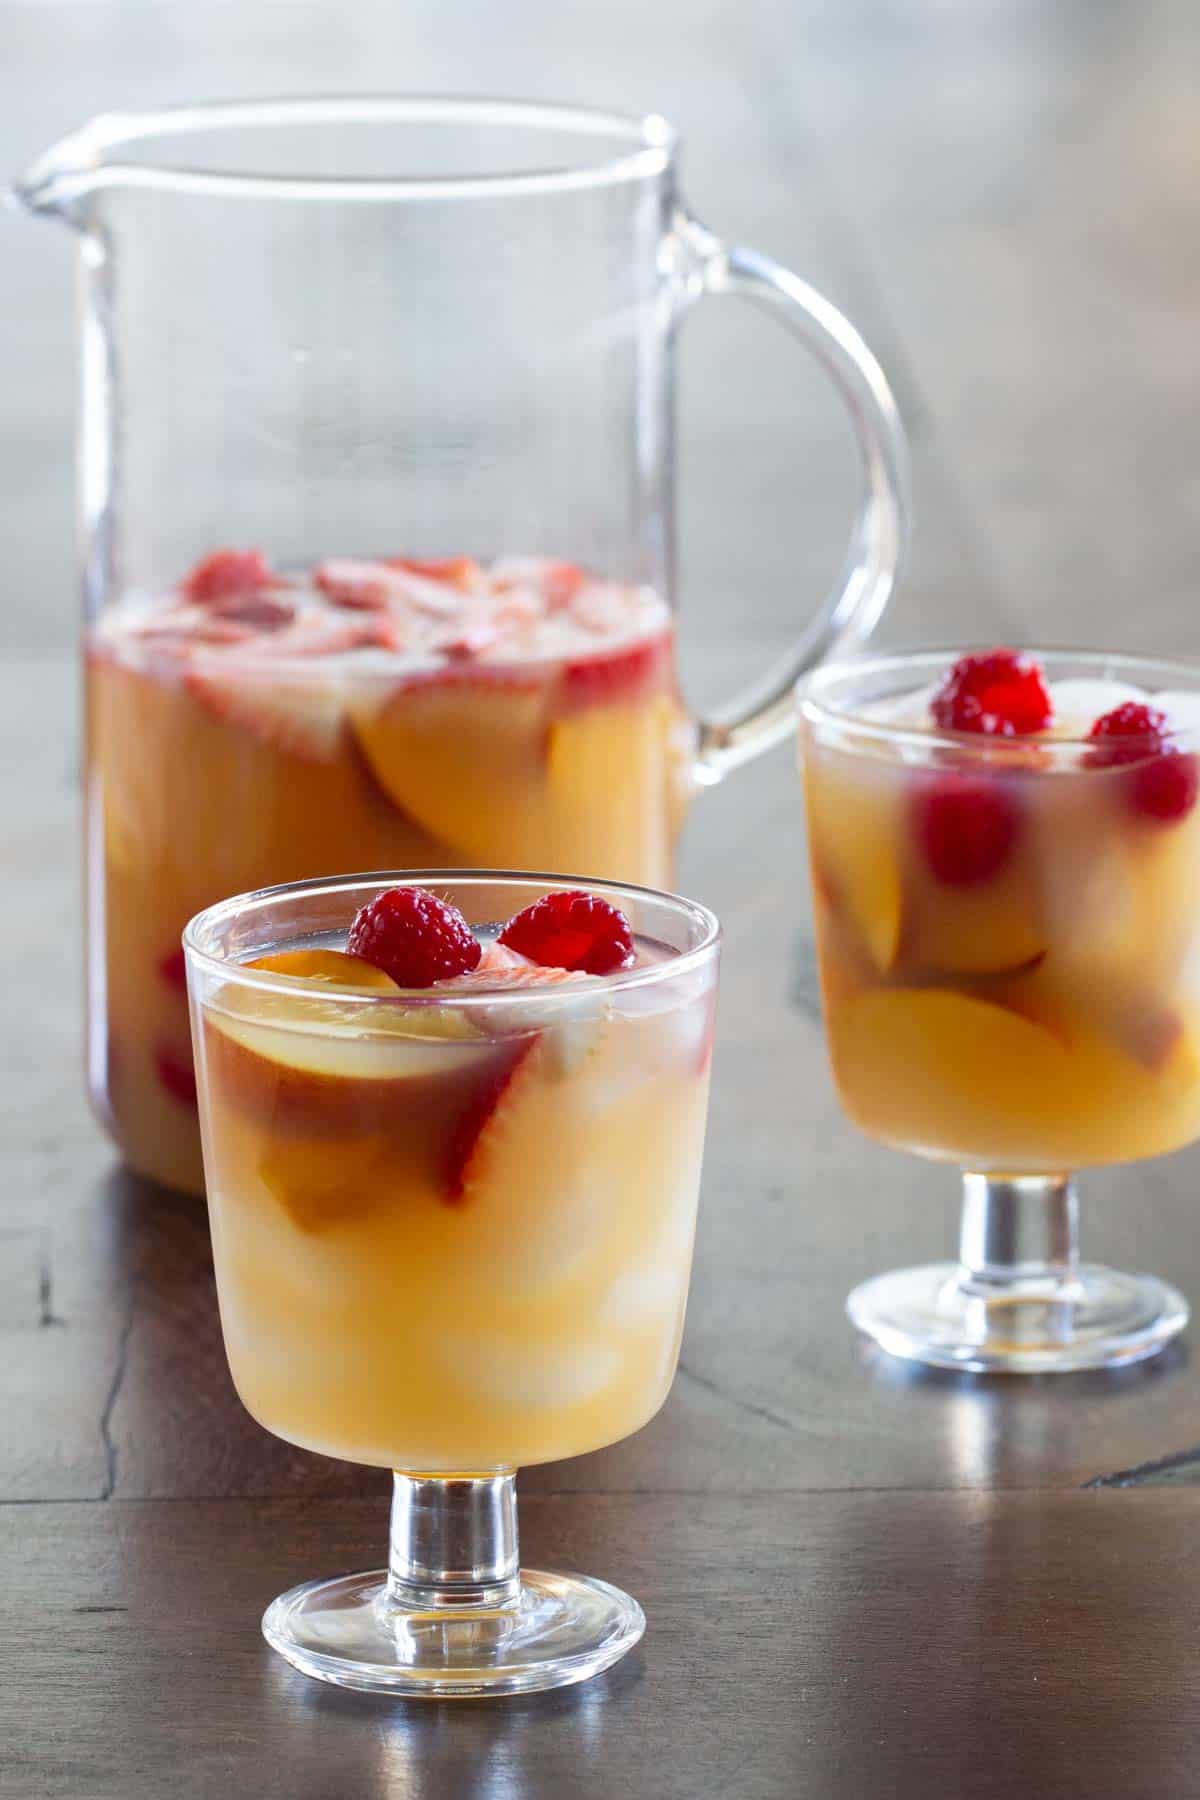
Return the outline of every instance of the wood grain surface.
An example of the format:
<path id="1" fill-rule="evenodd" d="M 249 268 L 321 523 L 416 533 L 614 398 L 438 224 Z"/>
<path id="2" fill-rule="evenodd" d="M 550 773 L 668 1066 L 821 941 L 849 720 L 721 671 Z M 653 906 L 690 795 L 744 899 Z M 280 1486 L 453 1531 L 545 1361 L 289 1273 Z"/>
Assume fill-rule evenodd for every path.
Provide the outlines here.
<path id="1" fill-rule="evenodd" d="M 784 751 L 700 799 L 686 837 L 680 884 L 722 913 L 728 942 L 697 1262 L 680 1374 L 664 1413 L 625 1445 L 522 1477 L 525 1556 L 611 1576 L 644 1599 L 651 1625 L 642 1649 L 611 1674 L 569 1694 L 474 1707 L 391 1705 L 323 1691 L 273 1659 L 257 1635 L 262 1604 L 290 1581 L 378 1560 L 386 1516 L 380 1476 L 292 1451 L 257 1429 L 234 1398 L 219 1340 L 204 1212 L 120 1172 L 81 1100 L 71 436 L 73 365 L 68 238 L 0 211 L 4 269 L 0 527 L 10 578 L 0 622 L 0 798 L 7 1003 L 0 1026 L 0 1792 L 10 1800 L 210 1796 L 909 1796 L 1183 1796 L 1195 1790 L 1200 1404 L 1187 1340 L 1141 1371 L 1012 1382 L 908 1371 L 855 1341 L 841 1307 L 862 1275 L 953 1251 L 954 1177 L 865 1143 L 839 1115 L 826 1065 L 816 995 L 797 780 Z M 935 0 L 615 0 L 565 9 L 541 0 L 215 6 L 11 2 L 0 10 L 0 147 L 11 170 L 90 112 L 203 96 L 312 88 L 504 91 L 666 111 L 685 131 L 687 192 L 708 224 L 786 259 L 850 313 L 889 367 L 913 438 L 918 523 L 910 576 L 883 630 L 890 643 L 1017 636 L 1198 654 L 1200 220 L 1195 103 L 1200 13 L 1170 0 L 1007 0 L 956 9 Z M 688 322 L 681 351 L 684 675 L 698 702 L 759 669 L 836 567 L 854 473 L 836 407 L 748 308 L 712 307 Z M 1090 1257 L 1167 1274 L 1199 1305 L 1198 1151 L 1086 1181 L 1083 1246 Z"/>
<path id="2" fill-rule="evenodd" d="M 17 1728 L 7 1737 L 0 1796 L 109 1800 L 182 1792 L 279 1800 L 429 1796 L 746 1796 L 918 1794 L 975 1797 L 1113 1795 L 1148 1800 L 1194 1792 L 1194 1564 L 1200 1505 L 1195 1496 L 1158 1492 L 1053 1494 L 535 1495 L 523 1501 L 523 1552 L 530 1565 L 581 1566 L 625 1584 L 643 1598 L 650 1624 L 642 1646 L 608 1676 L 563 1693 L 492 1704 L 389 1703 L 326 1689 L 289 1669 L 257 1634 L 258 1612 L 276 1592 L 316 1570 L 375 1565 L 382 1551 L 382 1511 L 362 1500 L 59 1504 L 0 1512 L 6 1574 L 0 1619 L 8 1645 L 19 1631 L 22 1651 L 4 1685 Z"/>

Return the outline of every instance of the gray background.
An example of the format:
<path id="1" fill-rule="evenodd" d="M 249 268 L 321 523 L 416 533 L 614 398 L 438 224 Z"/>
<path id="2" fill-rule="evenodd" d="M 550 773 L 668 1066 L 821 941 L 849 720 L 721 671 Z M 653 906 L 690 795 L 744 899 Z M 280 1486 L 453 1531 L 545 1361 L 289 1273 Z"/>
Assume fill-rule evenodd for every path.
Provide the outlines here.
<path id="1" fill-rule="evenodd" d="M 348 4 L 59 3 L 0 5 L 0 164 L 15 172 L 60 133 L 100 109 L 150 107 L 195 98 L 325 89 L 495 92 L 663 111 L 682 129 L 691 204 L 715 228 L 787 260 L 852 315 L 894 381 L 914 444 L 918 533 L 909 582 L 888 629 L 894 639 L 1020 631 L 1168 649 L 1197 647 L 1187 599 L 1200 502 L 1196 441 L 1200 372 L 1192 327 L 1197 293 L 1196 9 L 1185 1 L 1115 0 L 617 0 L 568 6 L 544 0 L 348 0 Z M 761 646 L 785 640 L 794 610 L 835 568 L 852 467 L 837 410 L 782 337 L 729 301 L 689 322 L 683 354 L 683 572 L 696 682 L 708 680 L 703 651 L 736 624 L 750 666 Z M 67 645 L 73 628 L 70 445 L 73 402 L 69 236 L 11 213 L 0 217 L 0 264 L 6 276 L 0 343 L 4 385 L 0 518 L 11 581 L 0 630 L 13 648 Z"/>

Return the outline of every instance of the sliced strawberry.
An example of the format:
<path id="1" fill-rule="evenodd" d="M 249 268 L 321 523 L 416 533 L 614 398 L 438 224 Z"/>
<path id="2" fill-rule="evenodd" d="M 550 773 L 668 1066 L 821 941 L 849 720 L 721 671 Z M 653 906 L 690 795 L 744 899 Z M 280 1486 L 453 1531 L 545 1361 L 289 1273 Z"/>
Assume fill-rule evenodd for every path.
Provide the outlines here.
<path id="1" fill-rule="evenodd" d="M 510 1112 L 540 1064 L 540 1033 L 513 1040 L 509 1052 L 487 1084 L 479 1089 L 459 1119 L 447 1142 L 444 1170 L 446 1203 L 455 1206 L 469 1199 L 473 1188 L 485 1177 L 492 1141 L 504 1132 Z"/>
<path id="2" fill-rule="evenodd" d="M 255 635 L 251 627 L 221 618 L 188 621 L 176 615 L 161 620 L 139 627 L 130 634 L 138 644 L 147 644 L 154 650 L 166 649 L 183 651 L 196 646 L 229 646 L 248 643 Z"/>
<path id="3" fill-rule="evenodd" d="M 313 576 L 313 585 L 337 604 L 348 609 L 375 610 L 387 607 L 392 587 L 386 566 L 378 563 L 344 559 L 329 559 L 317 566 Z"/>
<path id="4" fill-rule="evenodd" d="M 664 689 L 669 684 L 672 662 L 672 640 L 669 633 L 616 651 L 600 652 L 568 663 L 563 667 L 558 710 L 567 713 L 590 706 L 635 701 Z"/>
<path id="5" fill-rule="evenodd" d="M 197 1089 L 194 1071 L 190 1059 L 186 1058 L 171 1046 L 159 1045 L 154 1052 L 155 1066 L 160 1080 L 165 1090 L 177 1103 L 194 1111 L 197 1107 Z"/>
<path id="6" fill-rule="evenodd" d="M 361 648 L 390 647 L 395 636 L 390 618 L 386 614 L 369 613 L 350 620 L 326 611 L 310 611 L 299 614 L 292 624 L 270 637 L 249 646 L 249 654 L 268 657 L 274 663 L 293 658 L 313 658 L 338 655 Z"/>
<path id="7" fill-rule="evenodd" d="M 414 574 L 427 579 L 452 585 L 466 592 L 475 588 L 481 573 L 480 566 L 472 557 L 458 556 L 447 558 L 428 558 L 396 557 L 385 559 L 386 567 Z"/>
<path id="8" fill-rule="evenodd" d="M 229 726 L 246 730 L 276 750 L 311 761 L 327 761 L 336 754 L 343 731 L 343 702 L 338 686 L 330 681 L 301 682 L 248 670 L 243 666 L 227 674 L 217 675 L 191 670 L 184 677 L 185 688 L 210 714 Z"/>
<path id="9" fill-rule="evenodd" d="M 183 593 L 194 602 L 205 604 L 234 596 L 246 595 L 272 585 L 276 578 L 265 556 L 258 550 L 220 549 L 197 563 L 180 585 Z"/>
<path id="10" fill-rule="evenodd" d="M 222 621 L 247 626 L 258 632 L 275 632 L 291 624 L 296 616 L 293 604 L 260 593 L 232 595 L 212 602 L 209 614 Z"/>
<path id="11" fill-rule="evenodd" d="M 585 571 L 575 564 L 565 560 L 512 556 L 499 559 L 492 567 L 491 573 L 495 590 L 500 593 L 523 587 L 535 589 L 544 599 L 549 611 L 557 612 L 566 608 L 588 579 Z"/>
<path id="12" fill-rule="evenodd" d="M 559 611 L 566 608 L 588 579 L 585 572 L 576 565 L 565 561 L 555 561 L 544 566 L 540 578 L 540 584 L 545 594 L 551 611 Z"/>
<path id="13" fill-rule="evenodd" d="M 553 988 L 568 983 L 578 986 L 584 977 L 575 972 L 559 967 L 543 967 L 497 940 L 483 944 L 479 961 L 474 969 L 454 978 L 453 986 L 508 988 L 545 987 Z"/>
<path id="14" fill-rule="evenodd" d="M 436 642 L 433 647 L 453 662 L 468 662 L 476 660 L 499 641 L 500 633 L 493 625 L 481 622 L 465 628 Z"/>

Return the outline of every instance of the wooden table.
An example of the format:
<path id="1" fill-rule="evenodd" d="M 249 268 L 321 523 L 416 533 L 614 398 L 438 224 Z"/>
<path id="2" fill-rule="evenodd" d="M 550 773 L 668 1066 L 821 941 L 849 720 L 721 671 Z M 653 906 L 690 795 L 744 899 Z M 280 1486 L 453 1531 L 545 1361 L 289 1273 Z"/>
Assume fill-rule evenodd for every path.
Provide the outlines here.
<path id="1" fill-rule="evenodd" d="M 723 913 L 728 943 L 701 1228 L 682 1369 L 665 1412 L 633 1441 L 522 1479 L 523 1550 L 531 1563 L 582 1567 L 631 1588 L 650 1616 L 645 1644 L 606 1678 L 555 1696 L 455 1709 L 364 1700 L 310 1684 L 267 1652 L 256 1625 L 265 1601 L 296 1579 L 378 1562 L 386 1528 L 386 1481 L 272 1441 L 240 1411 L 224 1369 L 203 1211 L 120 1173 L 86 1114 L 79 1092 L 74 671 L 70 657 L 66 242 L 0 215 L 0 246 L 12 271 L 2 513 L 11 546 L 0 679 L 0 785 L 8 851 L 1 900 L 7 963 L 0 1089 L 0 1796 L 156 1800 L 161 1796 L 810 1796 L 1180 1796 L 1195 1790 L 1200 1599 L 1200 1409 L 1186 1345 L 1124 1374 L 1002 1382 L 910 1371 L 856 1342 L 841 1313 L 845 1291 L 866 1273 L 950 1250 L 956 1200 L 952 1177 L 862 1142 L 837 1112 L 820 1040 L 794 772 L 782 754 L 700 801 L 689 833 L 680 883 Z M 148 9 L 116 0 L 105 6 L 7 6 L 2 147 L 11 166 L 96 106 L 303 86 L 497 89 L 661 107 L 685 127 L 690 187 L 705 218 L 787 257 L 851 312 L 888 364 L 913 433 L 919 524 L 910 580 L 885 629 L 891 641 L 1018 635 L 1199 652 L 1196 316 L 1200 258 L 1195 175 L 1195 10 L 1142 0 L 949 8 L 930 0 L 735 6 L 731 0 L 612 0 L 589 16 L 528 0 L 494 11 L 361 3 L 353 33 L 331 7 Z M 684 561 L 689 685 L 704 696 L 786 640 L 795 600 L 828 573 L 845 508 L 847 450 L 817 387 L 779 381 L 783 345 L 731 307 L 689 325 L 684 351 Z M 1200 1303 L 1197 1151 L 1087 1181 L 1084 1247 L 1094 1256 L 1167 1274 Z"/>

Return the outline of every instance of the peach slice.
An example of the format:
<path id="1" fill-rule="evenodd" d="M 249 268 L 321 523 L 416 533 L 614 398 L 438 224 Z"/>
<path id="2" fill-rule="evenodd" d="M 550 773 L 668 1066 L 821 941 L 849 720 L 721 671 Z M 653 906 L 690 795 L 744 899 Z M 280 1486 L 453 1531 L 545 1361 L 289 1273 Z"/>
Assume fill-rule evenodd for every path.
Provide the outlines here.
<path id="1" fill-rule="evenodd" d="M 350 1138 L 269 1137 L 258 1166 L 258 1176 L 302 1232 L 315 1233 L 368 1215 L 388 1182 L 388 1140 L 380 1133 L 366 1133 Z"/>
<path id="2" fill-rule="evenodd" d="M 375 777 L 386 794 L 425 830 L 474 862 L 495 866 L 532 866 L 543 860 L 545 752 L 550 686 L 546 674 L 476 671 L 422 677 L 391 688 L 382 699 L 367 692 L 351 698 L 350 713 L 355 733 Z"/>
<path id="3" fill-rule="evenodd" d="M 245 967 L 302 978 L 326 986 L 335 986 L 358 991 L 397 993 L 396 986 L 386 973 L 364 959 L 334 950 L 304 948 L 278 952 L 252 960 Z"/>
<path id="4" fill-rule="evenodd" d="M 218 1030 L 232 1042 L 271 1062 L 278 1069 L 326 1081 L 389 1082 L 436 1072 L 486 1052 L 487 1044 L 461 1011 L 408 1007 L 401 1004 L 371 1013 L 371 1035 L 366 1035 L 362 1013 L 339 1006 L 331 989 L 328 1002 L 320 1013 L 307 1001 L 301 1011 L 285 993 L 256 995 L 257 1009 L 237 1015 L 222 1013 Z"/>
<path id="5" fill-rule="evenodd" d="M 863 778 L 839 769 L 831 759 L 810 760 L 806 775 L 814 887 L 835 916 L 845 918 L 879 972 L 888 973 L 899 959 L 904 918 L 901 860 L 902 814 L 892 782 L 870 772 Z"/>
<path id="6" fill-rule="evenodd" d="M 584 868 L 598 876 L 625 877 L 632 871 L 668 870 L 670 861 L 669 794 L 663 791 L 663 773 L 669 769 L 677 717 L 673 701 L 665 693 L 638 705 L 619 704 L 593 705 L 556 718 L 548 730 L 546 768 L 549 811 L 553 822 L 555 867 Z"/>
<path id="7" fill-rule="evenodd" d="M 1024 858 L 1017 857 L 1004 869 L 979 886 L 945 887 L 925 871 L 911 869 L 906 891 L 905 954 L 907 965 L 963 976 L 1011 976 L 1033 968 L 1046 954 L 1045 934 L 1039 914 L 1038 895 L 1034 877 Z"/>
<path id="8" fill-rule="evenodd" d="M 885 1140 L 949 1156 L 980 1157 L 992 1163 L 1011 1157 L 1013 1167 L 1028 1166 L 1040 1143 L 1061 1136 L 1061 1114 L 1071 1087 L 1071 1054 L 1048 1029 L 1011 1009 L 944 989 L 891 988 L 865 992 L 850 1000 L 830 1018 L 831 1052 L 839 1088 L 848 1112 L 866 1131 Z"/>

